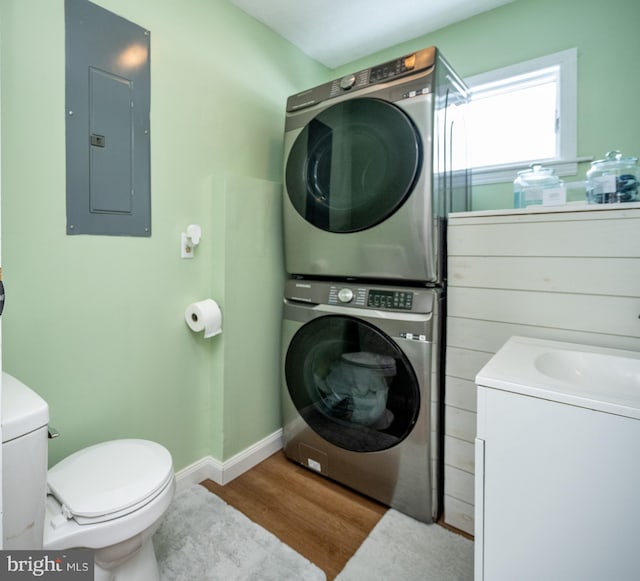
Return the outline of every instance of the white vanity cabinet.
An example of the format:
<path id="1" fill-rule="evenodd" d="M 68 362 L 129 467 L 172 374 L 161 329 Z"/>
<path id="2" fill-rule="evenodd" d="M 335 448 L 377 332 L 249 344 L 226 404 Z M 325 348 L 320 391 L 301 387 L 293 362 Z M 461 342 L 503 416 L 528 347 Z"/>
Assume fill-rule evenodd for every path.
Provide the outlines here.
<path id="1" fill-rule="evenodd" d="M 640 353 L 635 353 L 635 366 L 623 381 L 599 382 L 593 370 L 585 370 L 587 376 L 595 379 L 593 386 L 582 384 L 572 385 L 573 377 L 564 374 L 567 370 L 580 374 L 580 360 L 591 361 L 598 348 L 587 348 L 587 358 L 582 359 L 566 344 L 526 339 L 512 338 L 478 374 L 478 420 L 476 444 L 475 517 L 475 581 L 627 581 L 638 580 L 640 573 L 640 546 L 638 542 L 638 524 L 640 520 L 640 383 Z M 555 347 L 569 356 L 557 357 L 547 369 L 553 374 L 559 372 L 562 382 L 543 375 L 537 359 Z M 519 358 L 517 351 L 531 347 L 535 350 L 530 362 Z M 621 369 L 614 356 L 611 363 Z"/>

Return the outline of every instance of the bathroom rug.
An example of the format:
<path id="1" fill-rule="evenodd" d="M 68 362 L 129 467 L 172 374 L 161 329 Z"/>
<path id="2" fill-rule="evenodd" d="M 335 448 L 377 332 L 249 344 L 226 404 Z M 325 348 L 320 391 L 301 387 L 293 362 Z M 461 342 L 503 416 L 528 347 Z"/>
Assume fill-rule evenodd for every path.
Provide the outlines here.
<path id="1" fill-rule="evenodd" d="M 325 581 L 326 577 L 323 571 L 262 527 L 255 523 L 214 494 L 199 485 L 193 485 L 177 494 L 168 510 L 162 523 L 153 540 L 159 567 L 161 581 Z"/>
<path id="2" fill-rule="evenodd" d="M 389 509 L 336 578 L 336 581 L 387 581 L 394 579 L 405 581 L 473 581 L 473 542 L 436 524 L 426 525 L 395 510 Z"/>

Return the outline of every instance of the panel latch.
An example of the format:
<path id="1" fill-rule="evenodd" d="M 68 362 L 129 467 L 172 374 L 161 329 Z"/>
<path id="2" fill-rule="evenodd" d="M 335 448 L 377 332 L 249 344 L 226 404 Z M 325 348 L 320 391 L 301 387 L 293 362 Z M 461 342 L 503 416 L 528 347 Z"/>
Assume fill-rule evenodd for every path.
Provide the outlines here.
<path id="1" fill-rule="evenodd" d="M 94 133 L 90 135 L 90 143 L 92 146 L 105 148 L 105 136 Z"/>

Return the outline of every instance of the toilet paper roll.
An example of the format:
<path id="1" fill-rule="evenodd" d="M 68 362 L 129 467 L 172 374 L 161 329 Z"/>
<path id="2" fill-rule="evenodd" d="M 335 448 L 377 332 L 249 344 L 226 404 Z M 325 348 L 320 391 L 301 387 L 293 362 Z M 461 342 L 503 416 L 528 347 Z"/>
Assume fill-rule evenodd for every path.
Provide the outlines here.
<path id="1" fill-rule="evenodd" d="M 190 304 L 185 311 L 185 320 L 190 329 L 195 332 L 199 332 L 204 331 L 204 339 L 209 338 L 221 333 L 221 320 L 222 318 L 221 311 L 217 303 L 211 299 L 207 299 Z"/>

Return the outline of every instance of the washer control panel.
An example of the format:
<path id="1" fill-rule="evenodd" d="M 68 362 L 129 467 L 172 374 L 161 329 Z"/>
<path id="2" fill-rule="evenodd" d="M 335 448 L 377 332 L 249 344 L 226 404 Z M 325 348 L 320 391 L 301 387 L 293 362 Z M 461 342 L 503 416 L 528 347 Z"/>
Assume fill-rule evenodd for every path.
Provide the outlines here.
<path id="1" fill-rule="evenodd" d="M 369 291 L 368 296 L 367 306 L 375 308 L 411 310 L 413 305 L 413 292 L 403 291 L 380 290 L 373 289 Z"/>
<path id="2" fill-rule="evenodd" d="M 373 285 L 349 280 L 339 281 L 327 281 L 296 279 L 289 279 L 285 285 L 285 302 L 312 305 L 328 305 L 336 307 L 335 312 L 341 312 L 340 308 L 419 313 L 423 314 L 433 312 L 440 293 L 438 289 L 400 286 Z"/>
<path id="3" fill-rule="evenodd" d="M 412 310 L 414 292 L 405 290 L 391 290 L 358 288 L 330 285 L 327 304 L 350 304 L 357 307 L 367 307 L 377 309 L 389 309 Z"/>

